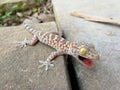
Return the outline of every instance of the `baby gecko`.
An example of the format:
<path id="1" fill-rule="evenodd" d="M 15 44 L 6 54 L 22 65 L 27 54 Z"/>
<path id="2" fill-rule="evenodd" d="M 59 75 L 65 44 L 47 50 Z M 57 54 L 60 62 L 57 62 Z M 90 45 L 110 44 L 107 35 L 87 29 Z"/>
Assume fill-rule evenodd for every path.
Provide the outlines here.
<path id="1" fill-rule="evenodd" d="M 89 43 L 83 42 L 74 42 L 65 40 L 65 39 L 55 32 L 45 32 L 36 30 L 31 27 L 26 23 L 24 23 L 24 25 L 27 31 L 28 31 L 33 34 L 33 38 L 31 40 L 27 40 L 26 38 L 21 42 L 19 42 L 19 45 L 22 47 L 26 47 L 28 45 L 32 46 L 36 44 L 38 41 L 45 44 L 50 46 L 55 49 L 57 50 L 53 52 L 52 52 L 49 57 L 48 57 L 46 61 L 40 61 L 42 60 L 38 61 L 43 64 L 40 65 L 40 67 L 44 67 L 45 65 L 45 70 L 48 70 L 49 68 L 54 66 L 53 62 L 56 57 L 61 55 L 66 54 L 71 55 L 77 59 L 80 63 L 88 68 L 92 68 L 93 66 L 93 60 L 99 60 L 99 56 L 97 51 L 95 49 L 94 45 Z"/>

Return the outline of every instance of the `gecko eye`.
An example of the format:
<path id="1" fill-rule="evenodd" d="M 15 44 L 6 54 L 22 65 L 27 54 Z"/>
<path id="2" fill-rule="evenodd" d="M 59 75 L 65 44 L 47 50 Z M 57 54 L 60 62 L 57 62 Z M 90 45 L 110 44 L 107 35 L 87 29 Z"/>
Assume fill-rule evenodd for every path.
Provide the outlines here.
<path id="1" fill-rule="evenodd" d="M 84 56 L 87 54 L 87 49 L 85 47 L 81 47 L 83 48 L 80 48 L 80 54 Z"/>

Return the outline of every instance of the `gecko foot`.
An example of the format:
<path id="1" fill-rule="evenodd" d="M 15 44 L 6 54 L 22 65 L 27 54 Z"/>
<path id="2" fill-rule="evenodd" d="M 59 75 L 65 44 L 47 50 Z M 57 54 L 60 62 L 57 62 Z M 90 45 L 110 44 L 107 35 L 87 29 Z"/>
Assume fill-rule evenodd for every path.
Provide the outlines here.
<path id="1" fill-rule="evenodd" d="M 44 61 L 38 60 L 40 61 L 38 62 L 43 64 L 38 67 L 41 68 L 45 66 L 45 70 L 47 71 L 50 67 L 54 67 L 54 66 L 53 62 L 55 61 L 52 61 L 48 60 Z"/>
<path id="2" fill-rule="evenodd" d="M 22 41 L 18 41 L 15 43 L 19 44 L 17 46 L 21 48 L 28 46 L 27 45 L 27 39 L 26 38 Z"/>

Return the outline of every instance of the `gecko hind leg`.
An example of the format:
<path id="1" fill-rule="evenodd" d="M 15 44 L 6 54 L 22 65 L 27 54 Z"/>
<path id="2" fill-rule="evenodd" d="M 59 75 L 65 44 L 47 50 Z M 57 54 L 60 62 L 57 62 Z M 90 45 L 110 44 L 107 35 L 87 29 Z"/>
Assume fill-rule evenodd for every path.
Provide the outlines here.
<path id="1" fill-rule="evenodd" d="M 53 65 L 54 61 L 54 58 L 58 56 L 63 54 L 63 52 L 61 51 L 54 51 L 56 52 L 52 52 L 50 56 L 48 57 L 46 61 L 43 61 L 39 60 L 39 64 L 40 63 L 42 64 L 38 67 L 41 68 L 45 66 L 45 70 L 47 71 L 50 67 L 54 67 L 54 63 Z"/>
<path id="2" fill-rule="evenodd" d="M 31 40 L 27 40 L 25 36 L 25 39 L 23 41 L 15 42 L 19 45 L 16 46 L 19 46 L 21 48 L 26 47 L 28 45 L 32 46 L 36 44 L 38 41 L 38 39 L 36 35 L 35 34 Z"/>

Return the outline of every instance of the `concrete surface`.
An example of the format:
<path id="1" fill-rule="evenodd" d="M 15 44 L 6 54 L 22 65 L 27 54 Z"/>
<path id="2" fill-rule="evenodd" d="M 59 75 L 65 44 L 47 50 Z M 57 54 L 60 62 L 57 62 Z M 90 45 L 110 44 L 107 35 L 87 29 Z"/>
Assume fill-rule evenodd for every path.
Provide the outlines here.
<path id="1" fill-rule="evenodd" d="M 35 46 L 29 46 L 25 48 L 22 48 L 16 47 L 15 41 L 21 41 L 26 37 L 28 38 L 26 39 L 31 39 L 32 35 L 28 32 L 25 30 L 23 26 L 15 26 L 17 27 L 12 27 L 0 28 L 0 90 L 70 90 L 69 80 L 68 80 L 66 67 L 65 65 L 63 56 L 56 58 L 55 63 L 55 67 L 50 69 L 47 73 L 45 70 L 45 68 L 43 68 L 39 69 L 38 66 L 40 65 L 38 61 L 41 60 L 46 60 L 50 53 L 54 51 L 54 49 L 53 49 L 48 46 L 41 43 L 39 43 Z M 55 31 L 57 32 L 56 24 L 53 22 L 50 23 L 40 24 L 33 25 L 34 28 L 45 31 Z"/>
<path id="2" fill-rule="evenodd" d="M 99 53 L 101 58 L 100 61 L 95 61 L 95 67 L 92 69 L 88 69 L 84 67 L 80 64 L 73 58 L 73 63 L 76 73 L 79 86 L 80 90 L 120 90 L 120 37 L 120 27 L 118 26 L 106 24 L 90 22 L 83 19 L 70 16 L 71 11 L 72 12 L 76 12 L 87 13 L 91 15 L 103 17 L 116 19 L 120 19 L 120 4 L 119 6 L 120 1 L 118 0 L 65 0 L 67 1 L 61 0 L 52 0 L 55 14 L 57 23 L 60 31 L 63 30 L 64 34 L 64 35 L 68 40 L 75 41 L 83 41 L 90 42 L 94 44 Z"/>

